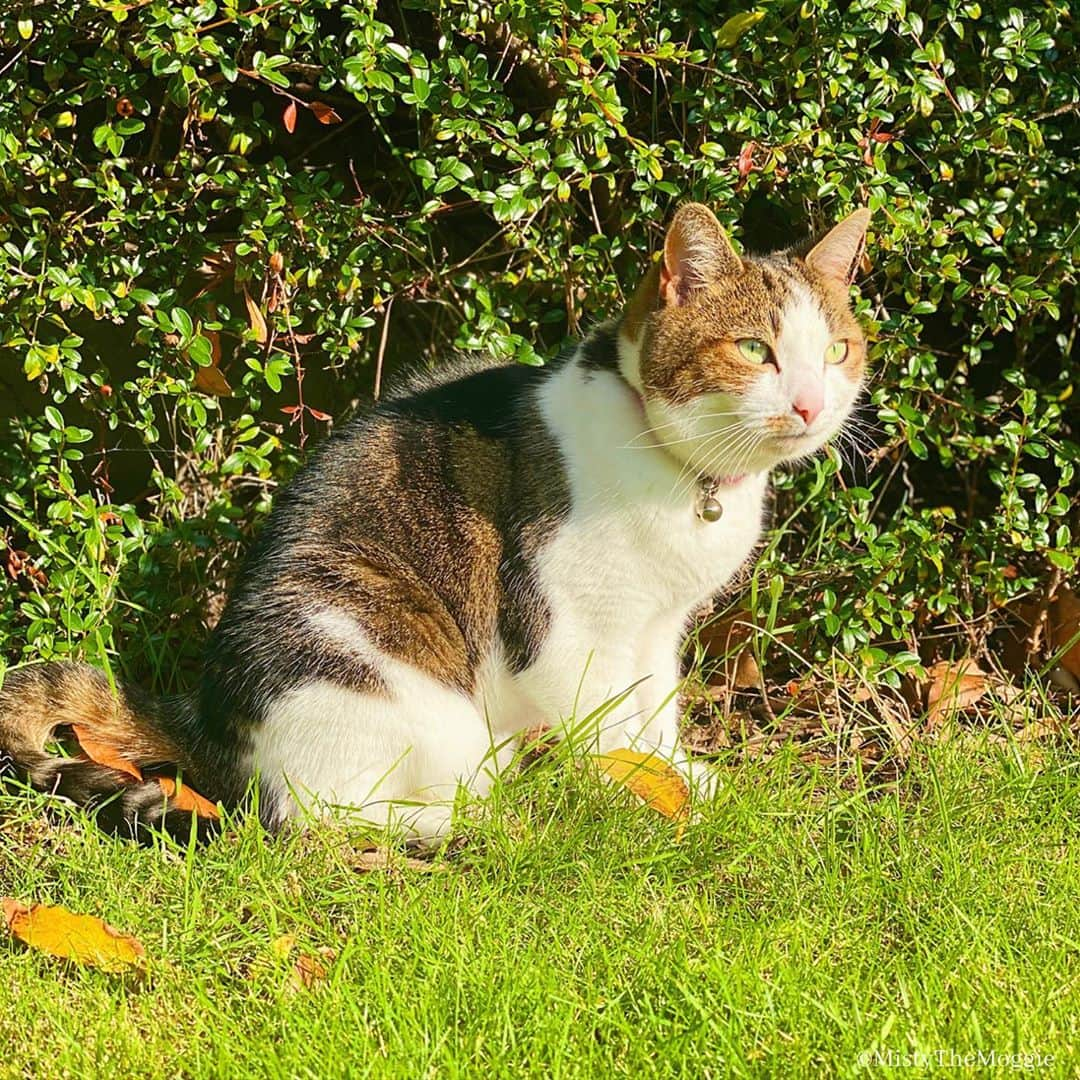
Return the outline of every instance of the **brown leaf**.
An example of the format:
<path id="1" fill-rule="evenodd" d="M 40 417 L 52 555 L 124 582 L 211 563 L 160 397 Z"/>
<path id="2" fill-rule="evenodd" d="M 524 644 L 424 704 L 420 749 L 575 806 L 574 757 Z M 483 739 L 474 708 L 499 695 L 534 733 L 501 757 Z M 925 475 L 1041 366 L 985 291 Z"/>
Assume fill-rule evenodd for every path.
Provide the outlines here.
<path id="1" fill-rule="evenodd" d="M 143 968 L 145 964 L 145 950 L 139 941 L 130 935 L 122 933 L 96 917 L 74 914 L 62 907 L 50 907 L 38 904 L 26 905 L 6 896 L 0 902 L 4 924 L 11 935 L 32 949 L 112 972 Z"/>
<path id="2" fill-rule="evenodd" d="M 755 629 L 751 616 L 746 610 L 738 610 L 703 626 L 699 634 L 699 640 L 707 655 L 724 661 L 719 676 L 724 684 L 735 689 L 749 689 L 761 686 L 761 672 L 749 645 Z"/>
<path id="3" fill-rule="evenodd" d="M 268 340 L 268 331 L 266 321 L 259 306 L 251 296 L 246 286 L 244 286 L 243 293 L 250 326 L 258 343 L 263 344 Z"/>
<path id="4" fill-rule="evenodd" d="M 353 868 L 361 872 L 371 872 L 381 870 L 395 870 L 406 869 L 422 873 L 445 870 L 445 865 L 402 855 L 381 846 L 360 852 L 353 863 Z"/>
<path id="5" fill-rule="evenodd" d="M 986 693 L 989 687 L 987 676 L 974 661 L 969 659 L 955 663 L 947 661 L 942 661 L 932 666 L 928 671 L 929 680 L 926 693 L 927 717 L 930 724 L 935 727 L 950 714 L 965 709 L 978 702 Z"/>
<path id="6" fill-rule="evenodd" d="M 287 990 L 294 993 L 301 990 L 310 990 L 327 977 L 328 969 L 326 965 L 332 963 L 336 956 L 335 950 L 325 947 L 318 950 L 318 956 L 305 952 L 300 952 L 290 966 L 286 986 Z M 282 934 L 271 942 L 269 951 L 275 962 L 282 963 L 289 961 L 293 954 L 297 944 L 295 934 Z M 263 961 L 257 961 L 248 974 L 249 979 L 266 975 L 273 966 Z"/>
<path id="7" fill-rule="evenodd" d="M 202 393 L 220 397 L 227 397 L 233 394 L 232 388 L 223 374 L 217 366 L 200 367 L 196 370 L 195 379 L 195 385 Z"/>
<path id="8" fill-rule="evenodd" d="M 602 774 L 625 787 L 657 812 L 670 819 L 685 820 L 689 814 L 689 791 L 681 775 L 670 765 L 653 754 L 620 748 L 593 757 Z"/>
<path id="9" fill-rule="evenodd" d="M 294 132 L 297 119 L 297 106 L 294 101 L 290 101 L 285 107 L 282 118 L 284 127 L 290 134 Z"/>
<path id="10" fill-rule="evenodd" d="M 125 774 L 140 782 L 144 779 L 139 767 L 121 755 L 116 748 L 95 738 L 84 725 L 74 724 L 72 730 L 84 754 L 92 761 Z"/>
<path id="11" fill-rule="evenodd" d="M 170 809 L 193 812 L 200 817 L 217 820 L 221 817 L 217 806 L 188 786 L 183 784 L 178 785 L 176 781 L 168 777 L 157 777 L 156 781 L 164 794 L 171 804 Z"/>
<path id="12" fill-rule="evenodd" d="M 1075 678 L 1080 680 L 1080 600 L 1069 586 L 1065 585 L 1059 589 L 1051 613 L 1051 648 L 1056 651 L 1071 641 L 1071 645 L 1061 657 L 1058 663 Z"/>
<path id="13" fill-rule="evenodd" d="M 308 104 L 310 110 L 321 124 L 328 125 L 338 124 L 342 122 L 342 119 L 331 106 L 319 101 L 313 101 Z"/>

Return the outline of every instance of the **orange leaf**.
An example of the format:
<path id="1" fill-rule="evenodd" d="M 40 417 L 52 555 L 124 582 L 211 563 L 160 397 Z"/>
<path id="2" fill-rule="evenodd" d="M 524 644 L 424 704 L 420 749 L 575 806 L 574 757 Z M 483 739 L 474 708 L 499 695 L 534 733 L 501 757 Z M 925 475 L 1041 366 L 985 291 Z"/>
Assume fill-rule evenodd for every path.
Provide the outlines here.
<path id="1" fill-rule="evenodd" d="M 291 100 L 286 106 L 283 113 L 283 125 L 290 134 L 294 132 L 297 119 L 297 104 Z"/>
<path id="2" fill-rule="evenodd" d="M 625 787 L 656 811 L 669 818 L 683 820 L 689 815 L 689 792 L 683 777 L 670 765 L 654 755 L 620 748 L 593 757 L 603 775 Z"/>
<path id="3" fill-rule="evenodd" d="M 198 367 L 195 374 L 195 385 L 203 393 L 221 397 L 226 397 L 232 395 L 232 388 L 218 367 Z"/>
<path id="4" fill-rule="evenodd" d="M 172 778 L 159 776 L 156 780 L 165 796 L 170 800 L 171 809 L 195 812 L 198 816 L 216 820 L 221 817 L 217 806 L 188 786 L 182 784 L 178 785 Z"/>
<path id="5" fill-rule="evenodd" d="M 140 782 L 144 779 L 141 770 L 138 766 L 122 756 L 116 748 L 93 737 L 88 728 L 82 725 L 74 724 L 72 730 L 82 750 L 88 758 L 96 763 L 126 774 Z"/>
<path id="6" fill-rule="evenodd" d="M 246 307 L 250 325 L 258 343 L 263 344 L 268 340 L 267 324 L 258 304 L 254 301 L 245 285 L 243 290 Z"/>
<path id="7" fill-rule="evenodd" d="M 97 966 L 108 971 L 122 971 L 132 968 L 143 968 L 145 961 L 145 951 L 139 941 L 132 936 L 120 932 L 96 917 L 74 914 L 62 907 L 50 907 L 38 904 L 26 905 L 6 896 L 0 903 L 4 925 L 10 934 L 30 948 L 82 964 Z"/>
<path id="8" fill-rule="evenodd" d="M 330 125 L 341 123 L 342 119 L 333 108 L 322 102 L 314 101 L 309 104 L 310 110 L 321 124 Z"/>

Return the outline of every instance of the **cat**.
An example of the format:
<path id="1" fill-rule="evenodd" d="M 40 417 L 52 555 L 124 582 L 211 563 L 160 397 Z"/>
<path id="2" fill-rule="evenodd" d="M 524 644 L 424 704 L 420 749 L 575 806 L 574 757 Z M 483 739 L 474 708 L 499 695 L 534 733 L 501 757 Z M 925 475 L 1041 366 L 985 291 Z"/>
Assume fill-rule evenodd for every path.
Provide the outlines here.
<path id="1" fill-rule="evenodd" d="M 103 765 L 48 754 L 45 745 L 58 727 L 75 723 L 140 766 L 180 766 L 185 784 L 226 805 L 239 805 L 258 776 L 258 812 L 267 827 L 344 809 L 432 844 L 447 834 L 460 786 L 480 797 L 513 759 L 521 732 L 544 724 L 601 752 L 620 746 L 655 752 L 688 773 L 691 767 L 679 745 L 680 651 L 691 614 L 723 589 L 750 558 L 759 540 L 770 469 L 816 453 L 839 431 L 860 393 L 866 356 L 865 338 L 850 308 L 849 281 L 862 251 L 870 213 L 858 209 L 808 249 L 741 258 L 709 208 L 690 202 L 675 211 L 661 253 L 619 318 L 598 326 L 575 349 L 543 367 L 468 361 L 413 381 L 330 438 L 280 495 L 208 644 L 200 688 L 189 697 L 159 702 L 136 688 L 113 688 L 103 673 L 85 664 L 53 663 L 12 670 L 0 692 L 0 747 L 37 787 L 101 806 L 99 821 L 129 828 L 175 823 L 157 783 L 138 783 Z"/>

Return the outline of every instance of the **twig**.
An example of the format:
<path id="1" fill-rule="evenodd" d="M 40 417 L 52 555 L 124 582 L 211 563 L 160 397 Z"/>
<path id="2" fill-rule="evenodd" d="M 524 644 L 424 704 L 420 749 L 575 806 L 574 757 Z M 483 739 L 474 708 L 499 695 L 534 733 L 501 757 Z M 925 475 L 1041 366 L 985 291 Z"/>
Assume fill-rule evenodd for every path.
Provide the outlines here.
<path id="1" fill-rule="evenodd" d="M 388 336 L 390 317 L 394 300 L 392 295 L 386 303 L 380 342 L 376 362 L 375 378 L 373 392 L 373 399 L 377 401 L 380 395 L 383 364 L 384 357 Z"/>

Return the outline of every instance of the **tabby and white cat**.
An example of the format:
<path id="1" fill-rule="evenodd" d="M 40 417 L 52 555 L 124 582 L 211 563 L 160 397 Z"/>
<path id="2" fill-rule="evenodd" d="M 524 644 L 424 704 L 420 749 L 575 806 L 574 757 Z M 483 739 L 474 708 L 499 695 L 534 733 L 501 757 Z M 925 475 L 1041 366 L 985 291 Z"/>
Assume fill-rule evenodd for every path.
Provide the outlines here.
<path id="1" fill-rule="evenodd" d="M 679 746 L 679 652 L 690 615 L 731 580 L 758 543 L 769 470 L 817 451 L 841 428 L 859 394 L 865 359 L 865 339 L 849 307 L 848 280 L 861 251 L 869 212 L 854 212 L 808 251 L 741 259 L 707 207 L 687 203 L 674 216 L 661 254 L 620 318 L 597 329 L 572 352 L 542 368 L 473 363 L 407 387 L 332 437 L 279 499 L 209 643 L 200 689 L 188 698 L 159 702 L 134 689 L 113 690 L 101 672 L 82 664 L 50 664 L 13 671 L 0 692 L 0 747 L 39 786 L 87 803 L 114 794 L 100 812 L 105 824 L 158 823 L 166 810 L 157 783 L 138 784 L 104 766 L 48 755 L 45 743 L 59 725 L 77 723 L 139 765 L 179 764 L 186 782 L 213 799 L 236 805 L 259 777 L 259 814 L 271 828 L 308 811 L 350 806 L 367 820 L 400 823 L 422 839 L 444 835 L 459 784 L 481 796 L 513 756 L 519 733 L 540 723 L 562 730 L 574 722 L 594 747 L 651 749 L 686 767 Z"/>

